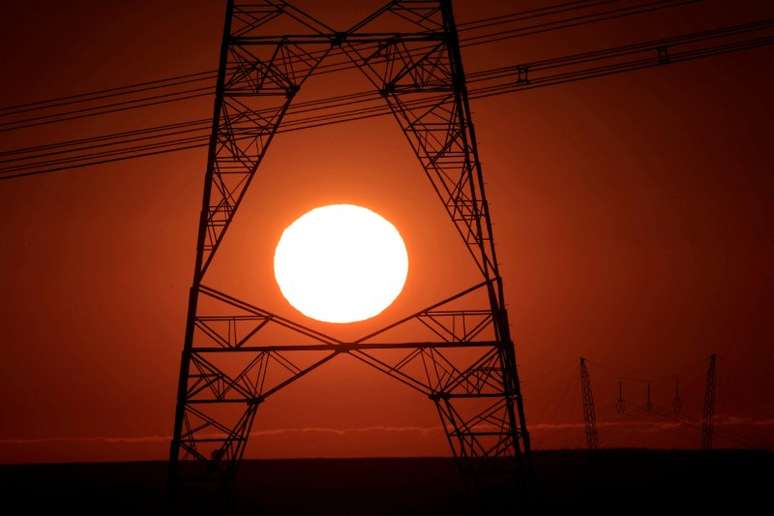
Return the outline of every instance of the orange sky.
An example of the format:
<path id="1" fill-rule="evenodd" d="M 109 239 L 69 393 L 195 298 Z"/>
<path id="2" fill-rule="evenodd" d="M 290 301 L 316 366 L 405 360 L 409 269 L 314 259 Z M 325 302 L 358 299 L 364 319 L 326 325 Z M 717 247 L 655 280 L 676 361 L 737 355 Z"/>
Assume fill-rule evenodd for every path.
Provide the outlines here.
<path id="1" fill-rule="evenodd" d="M 617 421 L 613 412 L 617 376 L 654 377 L 654 404 L 671 407 L 671 375 L 681 375 L 686 418 L 700 415 L 705 356 L 719 352 L 719 446 L 770 446 L 774 413 L 771 308 L 774 301 L 771 148 L 771 48 L 475 101 L 473 107 L 527 410 L 537 448 L 583 444 L 577 372 L 578 355 L 589 356 L 604 446 L 696 446 L 698 433 L 651 420 Z M 0 462 L 165 458 L 169 439 L 206 154 L 200 150 L 0 183 L 4 209 L 0 255 L 2 358 L 0 362 Z M 339 330 L 359 335 L 474 283 L 475 271 L 397 126 L 387 117 L 280 136 L 273 144 L 207 282 L 282 315 L 301 318 L 282 298 L 271 274 L 272 253 L 283 227 L 317 205 L 343 201 L 367 206 L 386 217 L 402 232 L 410 255 L 410 271 L 405 289 L 394 305 L 372 321 Z M 3 16 L 0 53 L 5 68 L 1 106 L 215 68 L 222 25 L 222 1 L 175 1 L 124 6 L 92 1 L 18 3 Z M 344 356 L 262 405 L 248 457 L 406 455 L 447 455 L 433 406 L 406 388 Z M 752 2 L 730 17 L 717 2 L 705 2 L 675 17 L 665 13 L 492 45 L 464 53 L 467 72 L 772 16 L 772 8 Z M 1 149 L 210 115 L 211 99 L 2 135 Z M 298 2 L 333 26 L 349 26 L 380 2 Z M 457 1 L 456 10 L 460 22 L 513 11 L 513 2 Z M 338 95 L 336 88 L 365 89 L 365 81 L 354 78 L 310 82 L 302 96 Z M 639 385 L 631 385 L 631 403 L 643 403 Z"/>

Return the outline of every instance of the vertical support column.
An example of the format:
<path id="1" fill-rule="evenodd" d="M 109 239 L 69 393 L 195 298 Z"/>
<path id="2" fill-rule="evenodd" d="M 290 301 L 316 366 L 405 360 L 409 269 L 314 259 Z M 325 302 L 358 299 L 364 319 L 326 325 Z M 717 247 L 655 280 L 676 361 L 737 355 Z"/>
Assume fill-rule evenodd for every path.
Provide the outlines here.
<path id="1" fill-rule="evenodd" d="M 701 440 L 701 448 L 707 450 L 712 449 L 713 444 L 714 424 L 713 420 L 714 416 L 716 397 L 716 385 L 717 381 L 716 368 L 716 354 L 712 354 L 709 359 L 709 363 L 706 378 L 703 418 Z"/>
<path id="2" fill-rule="evenodd" d="M 651 385 L 649 381 L 647 384 L 646 399 L 645 408 L 646 412 L 652 412 L 652 408 L 651 389 Z"/>
<path id="3" fill-rule="evenodd" d="M 185 403 L 191 356 L 200 285 L 203 273 L 202 268 L 208 223 L 210 199 L 217 153 L 217 141 L 219 118 L 223 103 L 226 72 L 228 57 L 228 50 L 234 6 L 234 0 L 227 0 L 223 33 L 222 37 L 213 113 L 212 126 L 208 149 L 208 153 L 196 247 L 193 279 L 189 294 L 183 348 L 181 359 L 173 433 L 170 449 L 168 480 L 168 491 L 173 492 L 177 486 L 181 436 L 185 411 Z"/>
<path id="4" fill-rule="evenodd" d="M 242 457 L 258 407 L 264 397 L 258 384 L 242 385 L 245 377 L 265 356 L 259 349 L 233 359 L 243 361 L 243 374 L 235 379 L 223 368 L 224 354 L 245 343 L 233 344 L 229 338 L 220 338 L 211 324 L 218 318 L 222 322 L 235 317 L 266 317 L 259 309 L 204 285 L 204 278 L 267 151 L 298 91 L 331 49 L 330 28 L 286 3 L 267 0 L 244 2 L 227 0 L 225 20 L 197 243 L 194 276 L 190 292 L 172 441 L 170 446 L 169 483 L 171 491 L 181 479 L 214 482 L 231 479 Z M 270 25 L 280 18 L 284 22 L 298 27 L 299 33 L 292 37 L 275 35 Z M 225 348 L 213 350 L 199 344 L 214 337 L 214 346 Z M 182 471 L 181 461 L 199 463 Z M 201 296 L 210 297 L 203 314 Z M 298 378 L 307 370 L 302 368 L 292 371 Z M 289 328 L 296 331 L 300 325 L 290 324 Z"/>
<path id="5" fill-rule="evenodd" d="M 596 424 L 596 414 L 589 371 L 584 357 L 580 357 L 580 374 L 582 401 L 582 406 L 584 418 L 585 430 L 587 445 L 588 449 L 597 449 L 599 444 L 598 439 L 598 434 Z"/>
<path id="6" fill-rule="evenodd" d="M 512 445 L 517 456 L 523 452 L 527 467 L 531 470 L 531 446 L 516 363 L 514 344 L 511 337 L 509 321 L 505 304 L 503 283 L 500 275 L 494 240 L 491 218 L 485 191 L 482 169 L 477 144 L 477 139 L 469 102 L 467 87 L 456 25 L 454 18 L 451 0 L 440 0 L 444 27 L 446 35 L 455 100 L 458 107 L 458 122 L 460 126 L 465 147 L 470 150 L 465 157 L 465 165 L 471 187 L 471 199 L 476 221 L 481 256 L 490 258 L 482 260 L 484 278 L 495 280 L 487 285 L 503 367 L 503 382 L 505 387 L 507 408 L 511 431 Z M 489 239 L 482 238 L 485 234 Z"/>
<path id="7" fill-rule="evenodd" d="M 672 404 L 673 414 L 677 416 L 681 413 L 682 407 L 682 402 L 680 394 L 680 390 L 679 377 L 675 377 L 675 390 Z"/>

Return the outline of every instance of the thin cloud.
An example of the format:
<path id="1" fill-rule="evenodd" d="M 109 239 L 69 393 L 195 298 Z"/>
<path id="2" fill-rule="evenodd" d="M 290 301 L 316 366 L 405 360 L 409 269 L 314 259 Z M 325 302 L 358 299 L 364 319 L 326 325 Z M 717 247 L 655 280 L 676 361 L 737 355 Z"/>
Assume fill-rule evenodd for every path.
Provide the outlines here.
<path id="1" fill-rule="evenodd" d="M 444 431 L 441 426 L 388 426 L 377 425 L 353 428 L 313 427 L 265 429 L 252 431 L 250 437 L 289 436 L 296 434 L 327 434 L 342 436 L 380 432 L 385 433 L 399 433 L 427 435 Z M 26 439 L 21 438 L 11 439 L 0 439 L 0 445 L 27 445 L 61 443 L 143 444 L 168 443 L 171 435 L 151 435 L 147 436 L 119 437 L 113 436 L 79 437 L 50 437 Z M 674 429 L 684 424 L 678 421 L 667 421 L 659 422 L 639 420 L 603 421 L 597 423 L 598 428 L 626 428 L 642 431 L 658 431 Z M 774 427 L 774 418 L 760 419 L 732 416 L 719 416 L 716 425 L 721 426 L 731 426 L 746 425 L 758 427 Z M 528 425 L 531 431 L 580 430 L 585 424 L 578 422 L 559 422 L 557 423 L 536 423 Z M 691 424 L 701 424 L 692 420 Z"/>

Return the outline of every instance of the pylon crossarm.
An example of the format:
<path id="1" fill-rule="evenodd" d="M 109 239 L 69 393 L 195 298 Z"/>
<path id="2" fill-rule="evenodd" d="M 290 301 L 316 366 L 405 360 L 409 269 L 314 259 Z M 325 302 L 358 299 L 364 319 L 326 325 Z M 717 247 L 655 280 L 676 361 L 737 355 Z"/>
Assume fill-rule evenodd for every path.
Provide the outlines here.
<path id="1" fill-rule="evenodd" d="M 454 344 L 448 343 L 442 348 L 433 343 L 421 345 L 407 343 L 394 345 L 384 344 L 377 348 L 370 348 L 366 345 L 354 345 L 348 351 L 354 357 L 430 397 L 437 396 L 452 398 L 471 398 L 506 397 L 508 394 L 502 381 L 497 379 L 494 373 L 503 369 L 499 364 L 499 354 L 496 349 L 496 341 L 483 341 L 469 344 Z M 465 368 L 459 368 L 443 353 L 441 349 L 459 349 L 468 352 L 479 350 L 483 353 Z M 398 349 L 415 346 L 411 352 L 392 362 L 374 355 L 371 349 Z"/>
<path id="2" fill-rule="evenodd" d="M 283 0 L 254 0 L 249 3 L 235 3 L 233 13 L 234 23 L 232 31 L 232 36 L 243 36 L 262 27 L 273 20 L 282 16 L 287 16 L 313 32 L 319 34 L 335 32 L 332 28 L 303 10 Z"/>
<path id="3" fill-rule="evenodd" d="M 472 286 L 408 316 L 389 324 L 354 341 L 354 343 L 364 343 L 393 329 L 431 313 L 436 309 L 475 292 L 490 284 L 493 280 L 489 279 Z M 468 314 L 481 314 L 479 309 L 455 311 L 453 312 L 459 315 Z M 447 312 L 451 314 L 451 310 Z"/>
<path id="4" fill-rule="evenodd" d="M 502 372 L 502 366 L 499 362 L 500 356 L 496 348 L 498 341 L 475 341 L 466 343 L 445 342 L 441 343 L 430 342 L 424 343 L 365 343 L 344 345 L 343 349 L 365 362 L 390 375 L 409 382 L 412 386 L 421 385 L 420 390 L 426 394 L 442 392 L 452 394 L 475 394 L 480 395 L 496 393 L 504 394 L 504 384 L 495 378 L 495 372 Z M 475 351 L 481 351 L 480 355 L 467 367 L 459 368 L 442 350 L 464 350 L 469 355 Z M 406 349 L 412 349 L 408 354 L 391 363 L 374 355 L 372 351 L 379 350 Z M 413 372 L 409 372 L 409 367 L 421 360 L 421 370 L 415 367 Z"/>
<path id="5" fill-rule="evenodd" d="M 423 394 L 429 396 L 432 391 L 426 384 L 412 376 L 403 372 L 402 368 L 397 368 L 362 350 L 353 350 L 350 355 L 374 368 L 383 372 L 402 383 Z"/>
<path id="6" fill-rule="evenodd" d="M 319 331 L 308 327 L 284 317 L 275 314 L 212 288 L 204 285 L 200 285 L 199 290 L 200 293 L 234 308 L 255 316 L 259 322 L 262 318 L 267 322 L 275 324 L 299 334 L 312 339 L 319 343 L 328 345 L 329 349 L 335 349 L 335 344 L 343 344 L 344 342 Z M 246 345 L 246 338 L 241 338 L 231 346 L 229 342 L 228 348 L 237 348 Z M 224 340 L 222 336 L 217 339 L 212 339 L 216 342 L 220 343 Z M 205 316 L 213 320 L 212 317 L 219 317 L 217 316 Z M 251 336 L 257 332 L 256 328 Z M 263 320 L 259 325 L 263 325 Z"/>
<path id="7" fill-rule="evenodd" d="M 192 349 L 197 353 L 238 354 L 261 352 L 279 352 L 283 353 L 317 351 L 334 351 L 343 353 L 361 350 L 410 350 L 408 357 L 420 350 L 430 348 L 437 349 L 462 348 L 466 349 L 481 348 L 490 348 L 499 343 L 494 340 L 478 340 L 467 343 L 436 341 L 408 342 L 384 342 L 362 343 L 343 343 L 337 346 L 326 344 L 303 344 L 299 343 L 244 346 L 237 348 L 224 348 L 216 346 L 197 346 Z"/>
<path id="8" fill-rule="evenodd" d="M 352 63 L 360 69 L 375 88 L 384 94 L 402 90 L 408 93 L 439 91 L 448 91 L 450 86 L 446 74 L 437 74 L 437 70 L 441 70 L 438 59 L 445 49 L 445 42 L 412 48 L 407 45 L 412 43 L 442 40 L 442 35 L 429 33 L 408 37 L 404 35 L 395 35 L 390 38 L 388 43 L 375 47 L 363 45 L 359 48 L 353 41 L 357 40 L 357 36 L 347 36 L 347 43 L 341 47 Z M 410 85 L 401 85 L 400 80 L 408 79 L 412 81 Z M 374 50 L 365 56 L 363 50 Z M 382 65 L 384 70 L 378 69 Z"/>
<path id="9" fill-rule="evenodd" d="M 265 399 L 306 375 L 313 371 L 337 356 L 340 352 L 334 352 L 325 356 L 321 359 L 315 362 L 309 366 L 299 370 L 296 374 L 275 386 L 264 391 L 262 397 Z"/>
<path id="10" fill-rule="evenodd" d="M 361 31 L 368 25 L 377 19 L 387 14 L 393 14 L 408 22 L 417 28 L 428 30 L 437 30 L 443 27 L 439 20 L 434 20 L 433 17 L 439 17 L 441 10 L 438 0 L 412 0 L 409 2 L 402 0 L 391 0 L 367 16 L 361 21 L 350 28 L 349 32 L 354 32 Z"/>
<path id="11" fill-rule="evenodd" d="M 393 14 L 429 31 L 436 30 L 443 27 L 439 21 L 432 19 L 435 17 L 440 17 L 441 13 L 439 2 L 430 0 L 409 2 L 392 2 L 389 9 Z"/>
<path id="12" fill-rule="evenodd" d="M 233 374 L 204 357 L 204 354 L 194 350 L 191 359 L 191 363 L 197 372 L 189 376 L 190 382 L 186 397 L 186 404 L 233 403 L 260 402 L 324 364 L 337 355 L 339 351 L 328 353 L 322 358 L 305 367 L 299 367 L 276 351 L 262 351 L 257 353 Z M 270 371 L 275 377 L 267 382 L 267 376 Z M 272 362 L 277 366 L 269 371 Z"/>
<path id="13" fill-rule="evenodd" d="M 490 310 L 484 309 L 472 310 L 429 310 L 415 317 L 420 322 L 446 342 L 471 342 L 488 327 L 494 321 Z M 473 327 L 469 327 L 469 323 L 473 323 Z"/>
<path id="14" fill-rule="evenodd" d="M 270 316 L 266 315 L 230 316 L 212 316 L 202 315 L 196 317 L 195 322 L 196 327 L 208 337 L 222 348 L 238 349 L 244 347 L 249 340 L 272 320 Z M 227 322 L 227 329 L 225 338 L 216 326 L 219 323 Z M 251 324 L 251 328 L 241 335 L 239 333 L 240 328 L 246 322 Z"/>
<path id="15" fill-rule="evenodd" d="M 391 0 L 375 10 L 350 28 L 346 33 L 353 33 L 361 30 L 370 23 L 376 19 L 380 17 L 385 13 L 390 10 L 393 5 L 398 3 L 399 0 Z"/>

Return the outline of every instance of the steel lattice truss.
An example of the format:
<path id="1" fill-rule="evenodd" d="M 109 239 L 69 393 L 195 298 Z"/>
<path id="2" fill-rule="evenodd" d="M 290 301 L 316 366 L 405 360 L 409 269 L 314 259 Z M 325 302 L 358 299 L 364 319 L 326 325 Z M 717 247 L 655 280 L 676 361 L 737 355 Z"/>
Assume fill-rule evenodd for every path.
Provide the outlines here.
<path id="1" fill-rule="evenodd" d="M 582 356 L 579 363 L 580 368 L 581 397 L 582 401 L 587 445 L 588 449 L 596 449 L 599 445 L 595 404 L 594 401 L 590 375 L 586 361 Z M 621 410 L 623 410 L 623 400 L 621 400 Z"/>
<path id="2" fill-rule="evenodd" d="M 711 354 L 706 377 L 705 392 L 701 439 L 701 449 L 711 449 L 713 445 L 714 424 L 713 420 L 715 409 L 716 390 L 717 380 L 717 375 L 716 366 L 717 358 L 716 354 Z"/>
<path id="3" fill-rule="evenodd" d="M 450 0 L 392 1 L 346 32 L 338 32 L 280 0 L 253 0 L 245 5 L 229 0 L 222 51 L 197 248 L 196 267 L 190 295 L 170 462 L 170 478 L 175 484 L 193 463 L 190 472 L 205 478 L 227 478 L 233 475 L 245 449 L 259 406 L 270 396 L 341 354 L 348 354 L 427 396 L 435 405 L 453 454 L 464 468 L 476 468 L 480 459 L 501 458 L 512 467 L 527 463 L 529 445 L 515 359 L 496 256 L 456 30 Z M 204 284 L 205 275 L 272 140 L 298 91 L 330 52 L 343 53 L 383 96 L 483 278 L 478 284 L 355 341 L 344 341 L 279 316 Z M 297 335 L 299 344 L 257 345 L 258 335 L 271 339 L 273 330 Z M 270 26 L 279 20 L 296 25 L 298 32 L 276 36 Z M 427 335 L 407 342 L 389 338 L 397 330 L 409 329 L 412 335 Z M 432 105 L 419 101 L 434 98 Z"/>

